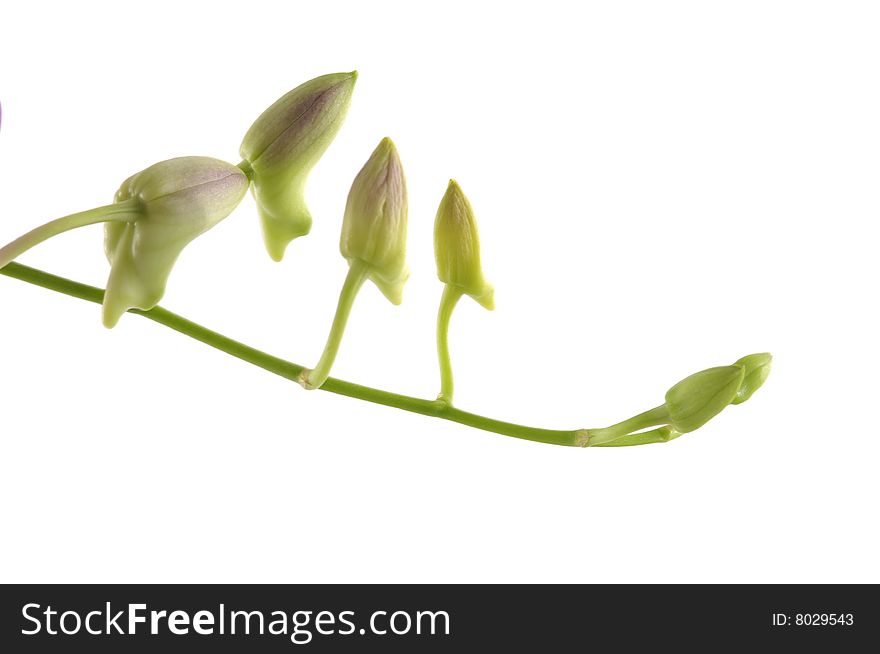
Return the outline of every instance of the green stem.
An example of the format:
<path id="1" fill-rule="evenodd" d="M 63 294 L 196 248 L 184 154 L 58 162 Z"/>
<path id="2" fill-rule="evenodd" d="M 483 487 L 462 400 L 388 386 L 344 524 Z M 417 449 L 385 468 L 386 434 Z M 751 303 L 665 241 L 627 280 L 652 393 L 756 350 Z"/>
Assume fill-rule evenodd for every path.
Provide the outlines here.
<path id="1" fill-rule="evenodd" d="M 530 427 L 497 420 L 449 407 L 446 403 L 401 395 L 329 377 L 320 388 L 329 392 L 454 422 L 495 433 L 548 444 L 583 447 L 586 443 L 586 430 L 555 430 Z M 160 307 L 146 311 L 134 309 L 130 312 L 150 319 L 231 355 L 289 380 L 297 381 L 304 370 L 303 366 L 278 358 L 217 333 Z M 99 304 L 103 302 L 104 290 L 76 282 L 16 263 L 11 263 L 0 269 L 1 274 L 57 292 Z"/>
<path id="2" fill-rule="evenodd" d="M 604 446 L 611 445 L 616 441 L 633 433 L 651 427 L 668 424 L 669 420 L 668 412 L 665 404 L 606 428 L 588 430 L 589 446 Z"/>
<path id="3" fill-rule="evenodd" d="M 454 386 L 448 339 L 448 335 L 450 320 L 455 307 L 462 295 L 462 291 L 457 287 L 447 284 L 444 288 L 438 312 L 437 325 L 437 351 L 440 369 L 441 389 L 438 400 L 443 401 L 451 406 L 453 401 Z"/>
<path id="4" fill-rule="evenodd" d="M 657 428 L 632 434 L 625 435 L 611 441 L 601 442 L 589 442 L 588 445 L 595 447 L 611 447 L 632 446 L 656 443 L 667 442 L 676 438 L 682 434 L 670 426 L 663 426 Z"/>
<path id="5" fill-rule="evenodd" d="M 123 202 L 116 203 L 69 215 L 49 222 L 36 228 L 14 240 L 0 249 L 0 269 L 28 250 L 50 238 L 67 231 L 81 227 L 98 223 L 113 221 L 131 222 L 138 217 L 136 199 Z"/>
<path id="6" fill-rule="evenodd" d="M 242 160 L 237 166 L 246 176 L 248 178 L 249 182 L 253 182 L 254 178 L 254 172 L 252 167 L 250 163 L 246 160 Z"/>
<path id="7" fill-rule="evenodd" d="M 310 389 L 320 388 L 328 378 L 329 374 L 338 352 L 349 316 L 355 299 L 362 285 L 366 279 L 366 269 L 364 264 L 357 260 L 352 260 L 340 294 L 335 315 L 325 347 L 319 360 L 313 369 L 303 371 L 300 381 L 305 388 Z"/>

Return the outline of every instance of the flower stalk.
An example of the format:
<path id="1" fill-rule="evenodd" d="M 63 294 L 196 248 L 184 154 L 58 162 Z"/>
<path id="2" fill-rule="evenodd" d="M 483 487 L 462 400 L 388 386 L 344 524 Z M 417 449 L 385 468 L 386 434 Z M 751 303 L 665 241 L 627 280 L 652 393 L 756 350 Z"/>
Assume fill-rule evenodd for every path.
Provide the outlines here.
<path id="1" fill-rule="evenodd" d="M 454 382 L 449 348 L 448 335 L 450 320 L 455 307 L 462 295 L 462 291 L 458 287 L 446 285 L 442 294 L 438 312 L 437 327 L 437 348 L 441 382 L 441 389 L 438 399 L 450 405 L 452 404 L 454 391 Z"/>
<path id="2" fill-rule="evenodd" d="M 309 232 L 313 220 L 303 196 L 308 175 L 342 127 L 358 74 L 351 72 L 320 76 L 295 88 L 262 112 L 243 138 L 238 166 L 210 157 L 180 157 L 159 162 L 125 179 L 111 204 L 50 221 L 0 248 L 0 274 L 101 305 L 104 325 L 112 328 L 126 312 L 140 315 L 311 390 L 320 389 L 517 438 L 550 444 L 583 447 L 614 447 L 666 442 L 699 428 L 729 406 L 745 402 L 768 379 L 772 358 L 766 353 L 747 355 L 731 365 L 710 368 L 691 375 L 668 389 L 664 404 L 606 428 L 565 430 L 529 427 L 467 412 L 453 406 L 454 385 L 449 343 L 450 320 L 461 297 L 467 295 L 488 310 L 494 309 L 494 291 L 483 275 L 478 229 L 472 206 L 455 180 L 451 180 L 437 210 L 434 226 L 434 243 L 438 277 L 444 285 L 437 316 L 436 344 L 440 373 L 440 394 L 433 400 L 407 396 L 330 377 L 357 294 L 369 279 L 393 305 L 400 304 L 409 272 L 406 257 L 408 206 L 406 179 L 396 146 L 384 137 L 353 181 L 346 203 L 340 239 L 340 252 L 349 266 L 323 352 L 313 369 L 272 356 L 226 337 L 158 306 L 178 257 L 192 241 L 230 215 L 250 188 L 256 201 L 268 254 L 279 261 L 292 240 Z M 14 258 L 57 234 L 96 223 L 104 223 L 104 250 L 111 268 L 105 289 L 94 288 L 16 263 Z"/>
<path id="3" fill-rule="evenodd" d="M 621 438 L 607 444 L 589 438 L 600 430 L 575 429 L 571 430 L 547 429 L 516 424 L 460 410 L 440 401 L 408 396 L 328 377 L 319 389 L 329 392 L 453 422 L 502 435 L 548 444 L 578 447 L 643 444 L 668 441 L 677 436 L 671 428 L 666 427 Z M 229 338 L 160 307 L 148 310 L 130 309 L 130 313 L 142 316 L 226 353 L 291 381 L 298 381 L 305 368 L 301 365 L 278 358 Z M 103 290 L 13 262 L 0 269 L 0 274 L 76 298 L 99 304 L 103 303 Z"/>
<path id="4" fill-rule="evenodd" d="M 2 268 L 22 254 L 39 244 L 55 236 L 71 230 L 90 225 L 111 222 L 134 222 L 139 217 L 138 204 L 134 199 L 126 202 L 112 204 L 76 213 L 53 220 L 32 230 L 0 248 L 0 268 Z"/>
<path id="5" fill-rule="evenodd" d="M 338 353 L 341 342 L 354 301 L 360 289 L 367 277 L 365 267 L 361 262 L 355 261 L 350 266 L 339 297 L 337 307 L 325 347 L 319 360 L 313 369 L 304 371 L 298 380 L 304 388 L 311 390 L 322 386 L 329 376 L 330 371 Z"/>

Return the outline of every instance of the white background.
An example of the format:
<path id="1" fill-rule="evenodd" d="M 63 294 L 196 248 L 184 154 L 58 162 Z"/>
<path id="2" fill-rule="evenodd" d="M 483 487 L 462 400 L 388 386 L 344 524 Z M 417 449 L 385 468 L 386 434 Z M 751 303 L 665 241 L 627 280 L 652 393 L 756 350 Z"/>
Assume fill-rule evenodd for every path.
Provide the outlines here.
<path id="1" fill-rule="evenodd" d="M 253 199 L 183 252 L 162 305 L 238 339 L 306 365 L 319 356 L 347 265 L 338 253 L 338 235 L 348 184 L 382 136 L 394 138 L 407 171 L 410 193 L 409 280 L 403 305 L 394 308 L 370 285 L 358 298 L 333 375 L 427 398 L 438 391 L 433 325 L 441 287 L 434 272 L 431 223 L 449 176 L 458 178 L 480 219 L 486 275 L 496 288 L 497 311 L 490 314 L 466 298 L 454 316 L 451 337 L 460 407 L 504 419 L 555 428 L 604 426 L 661 403 L 667 387 L 692 372 L 766 350 L 775 355 L 771 379 L 748 403 L 730 408 L 702 429 L 663 446 L 582 450 L 534 444 L 299 387 L 133 315 L 109 332 L 100 326 L 100 308 L 0 276 L 0 577 L 1 581 L 252 582 L 878 582 L 878 464 L 877 223 L 880 206 L 880 22 L 875 2 L 331 3 L 215 2 L 15 4 L 0 21 L 0 243 L 57 216 L 107 203 L 122 180 L 158 160 L 195 153 L 237 161 L 239 141 L 255 117 L 281 94 L 315 75 L 357 68 L 360 74 L 348 121 L 312 176 L 306 193 L 316 222 L 277 265 L 264 254 Z M 100 226 L 59 237 L 21 257 L 22 262 L 99 286 L 107 279 Z"/>

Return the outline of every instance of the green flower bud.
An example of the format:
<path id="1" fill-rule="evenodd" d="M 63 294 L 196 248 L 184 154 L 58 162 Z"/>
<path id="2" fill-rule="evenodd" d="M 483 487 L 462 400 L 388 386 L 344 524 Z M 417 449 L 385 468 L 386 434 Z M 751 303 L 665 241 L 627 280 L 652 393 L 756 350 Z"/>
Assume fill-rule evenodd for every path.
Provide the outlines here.
<path id="1" fill-rule="evenodd" d="M 710 368 L 694 374 L 677 383 L 666 394 L 666 408 L 671 426 L 681 434 L 693 431 L 700 427 L 730 404 L 736 396 L 744 377 L 744 370 L 740 365 Z"/>
<path id="2" fill-rule="evenodd" d="M 455 180 L 450 180 L 448 187 L 436 213 L 434 232 L 435 255 L 439 279 L 446 284 L 456 287 L 462 292 L 469 295 L 488 310 L 494 309 L 494 289 L 484 280 L 481 263 L 479 237 L 475 217 L 470 203 Z"/>
<path id="3" fill-rule="evenodd" d="M 755 391 L 762 386 L 769 375 L 772 362 L 772 356 L 768 353 L 761 353 L 744 356 L 733 365 L 741 366 L 744 370 L 744 378 L 737 392 L 736 397 L 732 400 L 732 404 L 739 404 L 748 400 Z"/>
<path id="4" fill-rule="evenodd" d="M 261 220 L 265 244 L 269 255 L 278 262 L 282 259 L 287 246 L 292 240 L 309 232 L 313 220 L 304 199 L 304 188 L 308 175 L 336 135 L 346 115 L 357 76 L 356 72 L 325 75 L 306 82 L 286 94 L 260 115 L 245 135 L 240 150 L 244 168 L 253 181 L 253 193 Z"/>
<path id="5" fill-rule="evenodd" d="M 380 143 L 356 177 L 349 193 L 345 210 L 340 242 L 340 251 L 350 264 L 357 261 L 364 265 L 366 274 L 393 304 L 401 304 L 403 286 L 409 274 L 405 259 L 407 231 L 407 189 L 402 165 L 393 142 L 387 136 Z"/>
<path id="6" fill-rule="evenodd" d="M 132 176 L 122 184 L 115 197 L 116 203 L 135 204 L 137 216 L 132 222 L 109 222 L 105 224 L 105 251 L 111 267 L 103 304 L 103 320 L 106 327 L 113 327 L 128 309 L 135 308 L 147 310 L 155 306 L 163 296 L 169 274 L 181 251 L 191 241 L 230 214 L 242 199 L 248 188 L 248 178 L 238 167 L 222 161 L 206 157 L 183 157 L 160 162 Z"/>

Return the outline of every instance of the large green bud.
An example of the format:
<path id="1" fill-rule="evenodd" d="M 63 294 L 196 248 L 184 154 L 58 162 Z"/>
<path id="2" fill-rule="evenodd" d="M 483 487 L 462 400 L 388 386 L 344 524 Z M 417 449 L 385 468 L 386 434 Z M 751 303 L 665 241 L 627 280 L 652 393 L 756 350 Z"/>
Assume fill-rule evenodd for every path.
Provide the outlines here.
<path id="1" fill-rule="evenodd" d="M 434 236 L 435 254 L 438 276 L 442 282 L 453 287 L 470 296 L 487 309 L 494 310 L 494 292 L 492 286 L 484 279 L 481 262 L 479 236 L 475 216 L 470 203 L 455 180 L 450 180 L 447 190 L 442 199 L 435 218 Z"/>
<path id="2" fill-rule="evenodd" d="M 734 400 L 744 377 L 744 369 L 738 365 L 711 368 L 694 374 L 677 383 L 666 393 L 666 407 L 669 418 L 669 423 L 677 432 L 684 433 L 696 430 L 720 412 Z"/>
<path id="3" fill-rule="evenodd" d="M 128 222 L 106 222 L 105 227 L 105 251 L 111 267 L 103 304 L 103 322 L 108 327 L 113 327 L 127 310 L 134 308 L 147 310 L 155 306 L 162 298 L 171 269 L 185 246 L 230 214 L 240 202 L 248 188 L 248 178 L 239 168 L 226 162 L 206 157 L 181 157 L 157 163 L 127 179 L 116 193 L 115 202 L 132 208 L 135 218 Z"/>
<path id="4" fill-rule="evenodd" d="M 312 219 L 304 198 L 304 189 L 309 173 L 332 141 L 344 121 L 357 77 L 356 72 L 325 75 L 308 81 L 287 93 L 262 113 L 247 132 L 241 146 L 242 166 L 253 180 L 253 193 L 261 220 L 266 248 L 273 260 L 281 261 L 289 242 L 310 232 Z"/>
<path id="5" fill-rule="evenodd" d="M 357 261 L 364 265 L 366 274 L 393 304 L 400 304 L 402 300 L 402 290 L 409 273 L 406 261 L 407 222 L 408 216 L 407 191 L 403 167 L 393 142 L 387 136 L 379 144 L 354 180 L 346 204 L 340 241 L 340 252 L 351 264 Z"/>

